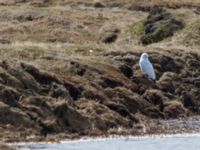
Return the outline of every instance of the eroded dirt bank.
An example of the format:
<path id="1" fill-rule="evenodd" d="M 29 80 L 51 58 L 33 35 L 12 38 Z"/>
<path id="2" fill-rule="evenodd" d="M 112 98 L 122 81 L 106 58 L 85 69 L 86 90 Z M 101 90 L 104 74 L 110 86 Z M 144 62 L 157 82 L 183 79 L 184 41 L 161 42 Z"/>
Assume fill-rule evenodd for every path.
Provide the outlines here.
<path id="1" fill-rule="evenodd" d="M 199 114 L 199 89 L 200 83 L 199 79 L 200 71 L 199 67 L 200 63 L 200 55 L 190 52 L 181 52 L 165 51 L 163 54 L 159 52 L 149 52 L 150 56 L 155 68 L 158 80 L 155 83 L 146 79 L 141 73 L 138 66 L 138 60 L 141 53 L 125 52 L 110 52 L 101 56 L 101 62 L 96 59 L 90 59 L 90 63 L 87 61 L 79 59 L 69 59 L 63 60 L 40 58 L 44 61 L 48 61 L 50 66 L 48 69 L 41 69 L 27 63 L 19 62 L 14 65 L 8 61 L 0 61 L 0 95 L 1 99 L 0 104 L 0 109 L 1 139 L 10 141 L 25 140 L 38 140 L 47 138 L 54 135 L 60 137 L 69 138 L 85 136 L 98 136 L 112 134 L 138 134 L 151 133 L 151 125 L 147 123 L 152 119 L 166 119 L 193 116 Z"/>

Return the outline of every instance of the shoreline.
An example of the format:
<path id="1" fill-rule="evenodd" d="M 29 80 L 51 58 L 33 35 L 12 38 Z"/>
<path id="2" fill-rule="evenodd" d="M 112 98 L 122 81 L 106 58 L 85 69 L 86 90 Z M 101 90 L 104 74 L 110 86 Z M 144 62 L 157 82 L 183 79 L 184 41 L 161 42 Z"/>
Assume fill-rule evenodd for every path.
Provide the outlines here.
<path id="1" fill-rule="evenodd" d="M 37 144 L 41 145 L 46 144 L 64 144 L 71 143 L 88 142 L 97 142 L 111 140 L 143 140 L 151 138 L 155 139 L 159 138 L 163 138 L 184 137 L 200 137 L 200 132 L 198 133 L 186 133 L 168 134 L 160 134 L 142 135 L 138 136 L 130 135 L 125 136 L 115 135 L 111 135 L 107 137 L 102 136 L 98 137 L 86 137 L 78 139 L 73 139 L 75 140 L 70 139 L 66 139 L 62 140 L 59 142 L 28 142 L 6 143 L 2 143 L 3 145 L 7 144 L 6 145 L 13 148 L 14 145 L 14 148 L 18 146 L 33 145 Z"/>
<path id="2" fill-rule="evenodd" d="M 157 132 L 153 129 L 145 133 L 137 133 L 127 134 L 128 132 L 121 134 L 112 134 L 108 135 L 108 134 L 104 135 L 90 136 L 79 136 L 71 135 L 73 136 L 68 135 L 67 138 L 65 134 L 65 136 L 51 135 L 53 137 L 44 138 L 38 137 L 42 139 L 41 140 L 40 142 L 36 137 L 34 140 L 30 141 L 20 141 L 4 142 L 0 143 L 0 145 L 2 145 L 9 146 L 7 147 L 12 149 L 11 150 L 15 149 L 14 150 L 27 145 L 31 146 L 32 145 L 56 144 L 58 144 L 86 142 L 107 141 L 108 140 L 144 140 L 150 138 L 156 139 L 158 138 L 162 138 L 183 137 L 191 137 L 195 136 L 196 137 L 200 137 L 200 125 L 198 130 L 195 126 L 194 126 L 194 130 L 192 130 L 191 126 L 195 125 L 199 125 L 196 123 L 200 123 L 200 119 L 197 115 L 197 117 L 184 118 L 180 119 L 162 120 L 160 120 L 156 122 L 154 121 L 155 125 L 151 124 L 151 126 L 155 126 L 159 121 L 160 125 L 161 126 L 157 126 Z M 187 130 L 181 130 L 181 125 L 184 125 Z M 162 123 L 169 127 L 166 130 Z M 160 129 L 162 125 L 163 129 Z M 176 124 L 177 122 L 176 126 L 172 126 Z M 179 131 L 178 127 L 180 127 Z M 51 139 L 56 138 L 53 140 Z M 169 124 L 173 123 L 172 124 L 172 125 Z"/>
<path id="3" fill-rule="evenodd" d="M 13 143 L 62 143 L 62 141 L 78 141 L 92 139 L 96 140 L 97 139 L 107 139 L 111 138 L 130 137 L 157 137 L 183 135 L 200 135 L 200 117 L 196 116 L 193 117 L 176 119 L 164 120 L 151 120 L 146 122 L 149 126 L 144 128 L 148 128 L 144 133 L 143 129 L 142 129 L 135 131 L 132 129 L 115 129 L 113 133 L 107 133 L 103 134 L 103 133 L 85 136 L 81 136 L 76 134 L 52 134 L 48 135 L 45 137 L 33 135 L 24 140 L 23 138 L 15 140 L 9 139 L 0 140 L 5 142 L 1 142 L 6 144 Z"/>

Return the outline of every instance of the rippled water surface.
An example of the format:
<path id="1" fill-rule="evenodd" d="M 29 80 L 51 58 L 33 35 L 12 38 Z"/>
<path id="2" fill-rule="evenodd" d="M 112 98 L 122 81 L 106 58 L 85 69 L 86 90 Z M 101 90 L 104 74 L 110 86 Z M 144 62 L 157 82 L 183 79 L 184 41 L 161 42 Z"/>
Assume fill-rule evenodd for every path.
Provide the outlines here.
<path id="1" fill-rule="evenodd" d="M 178 150 L 199 150 L 200 148 L 200 135 L 195 135 L 185 136 L 179 135 L 181 136 L 158 137 L 150 137 L 136 138 L 132 138 L 104 139 L 75 141 L 71 141 L 63 142 L 59 144 L 34 144 L 18 145 L 18 148 L 25 150 L 146 150 L 144 149 L 153 150 L 173 150 L 171 149 Z"/>

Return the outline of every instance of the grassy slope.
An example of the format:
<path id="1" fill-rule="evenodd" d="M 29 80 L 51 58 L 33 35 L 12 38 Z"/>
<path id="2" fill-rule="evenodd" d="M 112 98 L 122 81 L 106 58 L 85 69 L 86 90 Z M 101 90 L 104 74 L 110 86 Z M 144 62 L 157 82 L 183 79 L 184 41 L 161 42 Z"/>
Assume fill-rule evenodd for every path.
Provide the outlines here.
<path id="1" fill-rule="evenodd" d="M 89 49 L 94 49 L 94 55 L 109 50 L 119 50 L 144 49 L 138 42 L 138 38 L 130 35 L 132 33 L 138 33 L 138 31 L 131 31 L 130 27 L 135 23 L 144 19 L 147 14 L 143 12 L 133 11 L 128 10 L 121 5 L 116 9 L 104 8 L 103 11 L 100 9 L 95 9 L 84 4 L 80 4 L 76 1 L 67 1 L 66 4 L 71 3 L 72 7 L 66 6 L 61 6 L 61 4 L 65 2 L 56 2 L 61 3 L 60 5 L 55 5 L 56 1 L 50 2 L 48 7 L 38 7 L 31 4 L 36 2 L 18 3 L 14 3 L 10 6 L 1 6 L 0 9 L 1 13 L 0 16 L 1 20 L 0 25 L 1 43 L 10 43 L 8 44 L 1 45 L 1 54 L 8 50 L 15 48 L 15 49 L 8 52 L 14 53 L 17 50 L 26 52 L 36 57 L 44 54 L 54 55 L 56 53 L 61 51 L 67 55 L 88 55 Z M 195 24 L 199 19 L 199 15 L 195 13 L 195 8 L 179 8 L 181 9 L 169 10 L 185 21 L 187 25 L 185 30 L 178 33 L 175 36 L 155 45 L 158 47 L 168 47 L 169 44 L 174 46 L 171 48 L 180 47 L 186 47 L 190 49 L 194 47 L 198 48 L 198 28 Z M 106 45 L 99 42 L 101 34 L 101 29 L 107 27 L 112 26 L 120 29 L 120 33 L 118 39 L 114 44 Z M 172 5 L 179 5 L 180 1 L 166 1 Z M 198 6 L 199 1 L 193 1 L 190 3 L 185 1 L 186 4 L 191 4 Z M 165 1 L 152 1 L 153 4 L 165 3 Z M 115 1 L 112 3 L 118 3 L 126 4 L 126 2 Z M 109 2 L 105 1 L 104 4 L 109 6 Z M 137 5 L 143 6 L 143 2 Z M 188 40 L 192 38 L 195 40 L 190 41 Z M 93 1 L 88 1 L 88 3 L 93 3 Z M 187 46 L 185 40 L 189 43 Z M 134 2 L 130 3 L 127 4 L 135 4 Z M 151 49 L 151 45 L 147 48 Z M 7 51 L 5 55 L 9 55 Z M 51 54 L 51 50 L 53 50 L 52 54 Z M 137 28 L 136 30 L 141 30 Z"/>

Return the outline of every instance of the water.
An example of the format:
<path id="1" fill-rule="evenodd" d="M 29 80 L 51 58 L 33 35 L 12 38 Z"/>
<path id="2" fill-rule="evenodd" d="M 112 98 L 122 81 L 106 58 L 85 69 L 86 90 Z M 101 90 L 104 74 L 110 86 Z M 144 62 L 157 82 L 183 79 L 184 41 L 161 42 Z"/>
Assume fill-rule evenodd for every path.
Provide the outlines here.
<path id="1" fill-rule="evenodd" d="M 118 138 L 112 139 L 113 138 L 103 139 L 90 140 L 70 141 L 62 142 L 59 144 L 44 144 L 46 143 L 40 144 L 24 144 L 18 145 L 18 149 L 19 148 L 23 150 L 142 150 L 146 149 L 151 150 L 173 150 L 171 149 L 180 150 L 196 150 L 200 149 L 200 135 L 189 135 L 191 136 L 175 135 L 177 136 L 157 137 L 151 137 L 133 138 L 135 137 L 130 138 L 126 138 L 126 137 L 122 138 Z"/>

